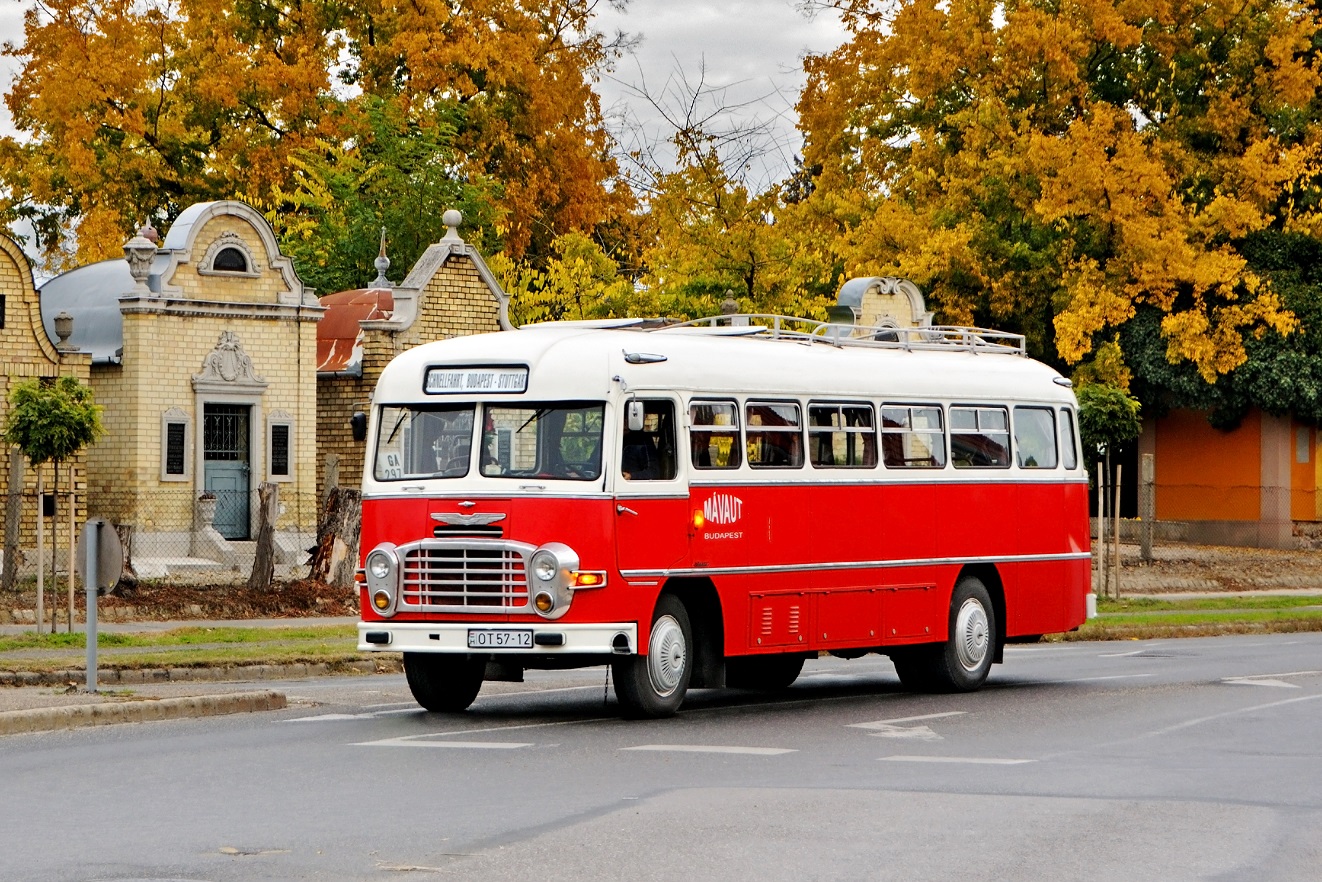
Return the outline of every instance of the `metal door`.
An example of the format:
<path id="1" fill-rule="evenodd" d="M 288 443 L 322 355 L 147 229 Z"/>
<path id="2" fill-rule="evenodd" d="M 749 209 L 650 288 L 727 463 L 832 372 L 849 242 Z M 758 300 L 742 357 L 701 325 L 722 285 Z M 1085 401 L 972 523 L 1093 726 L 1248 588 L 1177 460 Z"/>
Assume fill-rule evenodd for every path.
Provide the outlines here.
<path id="1" fill-rule="evenodd" d="M 217 502 L 214 526 L 224 538 L 244 541 L 250 537 L 249 519 L 250 485 L 250 407 L 246 405 L 206 404 L 204 408 L 203 442 L 204 446 L 204 490 L 216 496 Z"/>

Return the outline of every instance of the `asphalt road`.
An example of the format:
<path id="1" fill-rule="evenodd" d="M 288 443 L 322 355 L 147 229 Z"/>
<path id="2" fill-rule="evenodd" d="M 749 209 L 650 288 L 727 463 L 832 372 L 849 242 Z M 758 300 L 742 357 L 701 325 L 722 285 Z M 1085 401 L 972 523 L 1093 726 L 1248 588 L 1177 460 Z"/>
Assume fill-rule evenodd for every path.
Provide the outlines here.
<path id="1" fill-rule="evenodd" d="M 1130 643 L 1062 644 L 1012 648 L 984 691 L 964 696 L 913 696 L 902 692 L 885 658 L 816 661 L 784 696 L 695 691 L 678 718 L 649 722 L 620 721 L 602 669 L 535 676 L 523 684 L 489 684 L 464 716 L 431 716 L 413 706 L 401 677 L 332 678 L 277 684 L 291 699 L 288 711 L 7 737 L 0 741 L 0 880 L 462 879 L 467 880 L 1091 880 L 1301 880 L 1322 878 L 1322 633 Z"/>

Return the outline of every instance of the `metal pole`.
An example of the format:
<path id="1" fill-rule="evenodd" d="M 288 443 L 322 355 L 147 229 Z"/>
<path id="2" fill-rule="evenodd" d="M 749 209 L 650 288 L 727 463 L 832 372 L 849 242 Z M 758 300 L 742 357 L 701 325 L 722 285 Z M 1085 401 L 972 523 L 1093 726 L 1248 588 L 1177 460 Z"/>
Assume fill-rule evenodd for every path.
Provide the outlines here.
<path id="1" fill-rule="evenodd" d="M 36 630 L 38 635 L 43 634 L 44 620 L 44 544 L 45 540 L 44 519 L 44 487 L 42 470 L 38 466 L 37 493 L 37 543 L 38 547 L 37 564 L 37 588 L 35 616 L 36 620 Z"/>
<path id="2" fill-rule="evenodd" d="M 98 571 L 100 530 L 104 522 L 98 520 L 89 522 L 86 533 L 87 543 L 85 564 L 86 618 L 86 692 L 97 693 L 97 593 L 100 580 Z"/>
<path id="3" fill-rule="evenodd" d="M 1155 458 L 1153 454 L 1142 454 L 1140 468 L 1140 509 L 1139 513 L 1141 520 L 1141 559 L 1146 563 L 1150 563 L 1153 559 L 1152 547 L 1155 524 Z"/>
<path id="4" fill-rule="evenodd" d="M 1097 518 L 1097 539 L 1094 550 L 1097 564 L 1097 588 L 1094 592 L 1100 596 L 1105 597 L 1107 585 L 1106 581 L 1105 512 L 1105 472 L 1103 464 L 1099 462 L 1097 468 L 1097 491 L 1098 495 Z"/>
<path id="5" fill-rule="evenodd" d="M 1121 486 L 1122 464 L 1117 464 L 1114 494 L 1114 571 L 1113 575 L 1115 588 L 1115 599 L 1119 601 L 1121 594 L 1120 583 L 1121 575 L 1120 528 Z"/>

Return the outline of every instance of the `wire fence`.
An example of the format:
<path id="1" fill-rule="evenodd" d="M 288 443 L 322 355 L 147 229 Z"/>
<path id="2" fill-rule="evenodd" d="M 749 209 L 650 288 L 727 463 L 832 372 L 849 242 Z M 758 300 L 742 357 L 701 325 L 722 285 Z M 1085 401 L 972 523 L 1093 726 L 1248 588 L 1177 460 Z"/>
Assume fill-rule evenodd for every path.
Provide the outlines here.
<path id="1" fill-rule="evenodd" d="M 196 495 L 191 490 L 94 492 L 79 501 L 75 524 L 78 529 L 85 518 L 103 518 L 116 529 L 125 553 L 125 571 L 138 580 L 166 580 L 189 584 L 228 584 L 246 580 L 252 570 L 258 528 L 259 490 Z M 278 491 L 274 530 L 275 578 L 281 580 L 307 578 L 311 551 L 315 547 L 320 506 L 315 494 Z M 67 573 L 71 550 L 66 505 L 62 499 L 54 529 L 47 520 L 41 567 L 47 572 Z M 23 504 L 24 529 L 17 553 L 17 578 L 24 579 L 36 576 L 39 558 L 32 521 L 37 502 L 35 493 Z"/>

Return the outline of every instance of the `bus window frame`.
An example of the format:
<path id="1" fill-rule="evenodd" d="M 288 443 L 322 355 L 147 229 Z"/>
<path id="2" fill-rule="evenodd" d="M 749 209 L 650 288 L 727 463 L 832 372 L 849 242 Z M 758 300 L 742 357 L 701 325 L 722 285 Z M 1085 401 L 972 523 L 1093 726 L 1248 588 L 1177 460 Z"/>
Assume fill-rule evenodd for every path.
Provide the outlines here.
<path id="1" fill-rule="evenodd" d="M 1018 468 L 1035 470 L 1056 469 L 1060 461 L 1060 445 L 1055 408 L 1048 405 L 1013 405 L 1011 419 L 1011 430 L 1013 445 L 1013 458 Z M 1050 444 L 1051 460 L 1041 465 L 1030 455 L 1029 459 L 1025 460 L 1024 449 L 1025 445 L 1021 439 L 1020 428 L 1021 424 L 1026 426 L 1032 423 L 1026 419 L 1021 423 L 1020 416 L 1021 412 L 1035 412 L 1044 413 L 1049 421 L 1049 426 L 1043 427 L 1039 424 L 1036 428 L 1041 430 L 1039 440 Z M 1024 438 L 1030 437 L 1025 433 Z"/>
<path id="2" fill-rule="evenodd" d="M 690 399 L 687 403 L 690 464 L 697 471 L 727 471 L 741 468 L 743 461 L 743 445 L 739 402 L 732 398 L 703 397 Z M 719 450 L 720 445 L 715 443 L 718 437 L 729 437 L 732 445 L 727 453 L 728 461 L 724 464 L 713 464 L 714 460 L 709 460 L 705 465 L 700 462 L 699 451 L 700 435 L 706 435 L 708 457 L 714 446 Z M 700 407 L 728 407 L 732 420 L 732 424 L 708 423 L 696 423 L 694 415 L 695 409 Z"/>
<path id="3" fill-rule="evenodd" d="M 914 402 L 882 401 L 879 410 L 879 418 L 882 450 L 880 460 L 884 469 L 904 471 L 915 469 L 937 470 L 944 469 L 950 461 L 946 428 L 947 418 L 942 405 L 934 402 Z M 940 442 L 937 448 L 925 443 L 929 456 L 911 458 L 904 455 L 907 451 L 901 450 L 897 462 L 889 461 L 886 448 L 888 438 L 903 439 L 910 436 L 936 439 Z M 916 429 L 912 427 L 914 410 L 930 411 L 935 413 L 940 423 L 936 428 Z M 885 412 L 889 409 L 905 409 L 905 425 L 896 427 L 885 426 Z"/>
<path id="4" fill-rule="evenodd" d="M 383 482 L 462 478 L 467 476 L 471 469 L 471 458 L 477 407 L 477 402 L 430 401 L 407 403 L 386 403 L 378 406 L 378 427 L 372 450 L 373 480 Z M 382 443 L 392 444 L 396 433 L 401 433 L 399 455 L 403 461 L 426 455 L 425 449 L 416 449 L 414 440 L 415 422 L 421 414 L 461 414 L 466 412 L 470 421 L 464 453 L 447 456 L 447 465 L 443 468 L 440 463 L 438 445 L 442 437 L 463 438 L 460 432 L 439 432 L 425 445 L 437 459 L 435 469 L 429 472 L 416 472 L 407 470 L 405 462 L 381 465 L 383 455 L 389 456 L 391 451 L 383 449 Z M 393 410 L 402 412 L 387 437 L 386 426 L 390 423 L 386 413 Z"/>
<path id="5" fill-rule="evenodd" d="M 1012 427 L 1010 421 L 1009 406 L 1002 404 L 976 403 L 952 403 L 948 408 L 948 433 L 950 441 L 950 461 L 955 469 L 1009 469 L 1014 458 L 1012 448 Z M 960 457 L 956 455 L 956 435 L 968 438 L 980 438 L 992 445 L 997 444 L 991 435 L 1003 435 L 1005 440 L 1002 446 L 1004 461 L 977 462 L 970 458 L 969 462 L 960 463 Z M 981 415 L 986 412 L 998 412 L 1004 419 L 1004 430 L 983 427 Z M 956 429 L 955 412 L 972 412 L 974 416 L 974 429 Z M 973 453 L 989 458 L 989 452 L 983 447 L 978 447 Z"/>
<path id="6" fill-rule="evenodd" d="M 808 418 L 806 424 L 809 452 L 808 461 L 814 469 L 875 469 L 879 462 L 878 430 L 875 405 L 871 401 L 829 400 L 810 400 L 806 404 Z M 862 437 L 863 463 L 838 463 L 834 462 L 835 437 L 838 433 L 846 436 L 846 447 L 852 450 L 854 438 Z M 815 436 L 826 435 L 830 437 L 832 462 L 820 462 L 812 455 L 817 443 Z M 842 425 L 814 426 L 813 421 L 813 409 L 833 412 L 840 416 Z M 847 407 L 867 411 L 869 423 L 865 426 L 852 426 L 847 424 L 844 412 Z"/>
<path id="7" fill-rule="evenodd" d="M 1082 460 L 1079 436 L 1076 415 L 1073 408 L 1065 406 L 1058 409 L 1062 417 L 1058 422 L 1058 430 L 1061 434 L 1062 463 L 1064 468 L 1069 471 L 1077 470 Z"/>
<path id="8" fill-rule="evenodd" d="M 796 399 L 759 399 L 747 399 L 744 403 L 744 429 L 746 457 L 750 469 L 769 470 L 803 469 L 805 459 L 804 442 L 804 411 L 802 402 Z M 754 408 L 779 408 L 790 407 L 794 409 L 795 421 L 794 426 L 768 425 L 759 424 L 755 427 L 752 422 Z M 788 439 L 788 445 L 776 443 L 771 439 Z M 769 461 L 784 456 L 784 461 L 778 462 Z M 755 458 L 755 450 L 759 455 Z"/>

